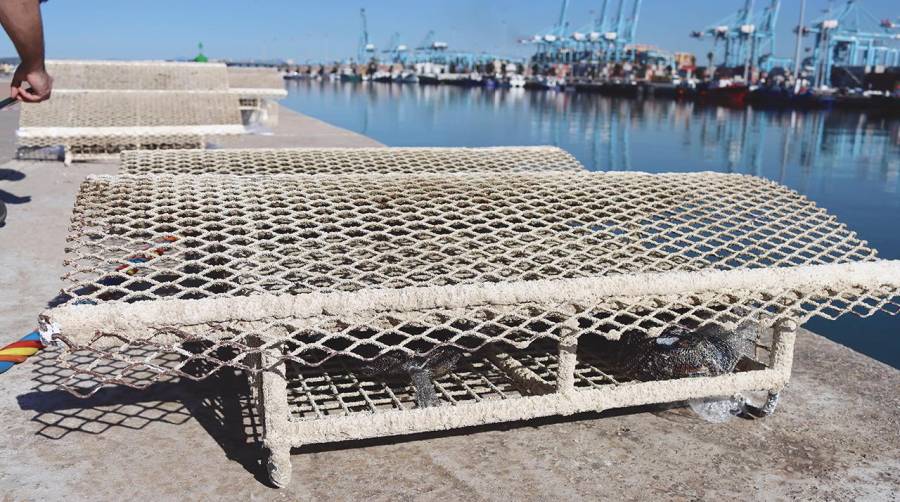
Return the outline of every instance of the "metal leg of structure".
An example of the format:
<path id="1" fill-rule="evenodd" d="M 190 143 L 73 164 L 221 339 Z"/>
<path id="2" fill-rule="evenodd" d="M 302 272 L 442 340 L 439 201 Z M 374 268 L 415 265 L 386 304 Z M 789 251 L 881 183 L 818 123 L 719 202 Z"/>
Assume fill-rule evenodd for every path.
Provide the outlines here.
<path id="1" fill-rule="evenodd" d="M 267 462 L 268 475 L 273 485 L 280 488 L 288 485 L 291 479 L 291 464 L 290 453 L 292 445 L 290 434 L 290 412 L 288 407 L 287 390 L 287 383 L 284 362 L 277 362 L 280 355 L 280 349 L 268 349 L 261 354 L 261 371 L 257 378 L 259 382 L 259 389 L 257 400 L 263 427 L 263 443 L 269 454 Z"/>

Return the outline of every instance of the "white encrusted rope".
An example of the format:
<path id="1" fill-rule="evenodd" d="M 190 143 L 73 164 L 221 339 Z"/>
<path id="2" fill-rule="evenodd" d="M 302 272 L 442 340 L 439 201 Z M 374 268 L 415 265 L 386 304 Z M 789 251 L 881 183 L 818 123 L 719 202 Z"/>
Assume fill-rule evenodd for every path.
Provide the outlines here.
<path id="1" fill-rule="evenodd" d="M 567 416 L 576 413 L 611 409 L 657 403 L 673 402 L 715 396 L 729 396 L 742 391 L 779 390 L 789 381 L 790 369 L 777 369 L 743 372 L 713 377 L 704 377 L 635 383 L 596 389 L 581 389 L 576 392 L 562 393 L 555 392 L 543 395 L 518 397 L 513 399 L 494 399 L 454 406 L 444 406 L 406 410 L 391 410 L 373 414 L 363 413 L 292 422 L 288 427 L 265 431 L 266 435 L 283 441 L 288 437 L 294 446 L 423 432 L 444 430 L 557 415 Z M 792 344 L 780 349 L 789 354 L 793 349 Z"/>
<path id="2" fill-rule="evenodd" d="M 156 95 L 160 98 L 164 98 L 169 93 L 176 92 L 180 94 L 189 95 L 193 94 L 198 95 L 216 94 L 223 95 L 229 95 L 234 94 L 231 89 L 179 89 L 175 90 L 167 89 L 61 89 L 57 90 L 53 90 L 54 95 L 103 95 L 111 93 L 127 95 Z"/>
<path id="3" fill-rule="evenodd" d="M 202 325 L 230 320 L 251 321 L 286 318 L 301 320 L 323 315 L 355 317 L 362 312 L 396 311 L 401 312 L 431 309 L 453 309 L 484 305 L 587 303 L 608 297 L 640 299 L 649 296 L 683 295 L 730 290 L 765 292 L 789 290 L 816 291 L 826 288 L 842 291 L 857 287 L 875 288 L 884 287 L 900 288 L 900 260 L 875 262 L 721 271 L 677 272 L 632 274 L 597 277 L 446 286 L 367 290 L 345 293 L 310 293 L 293 296 L 264 294 L 245 297 L 212 298 L 195 300 L 162 300 L 132 303 L 109 303 L 97 305 L 69 305 L 46 311 L 41 316 L 42 333 L 50 334 L 56 325 L 72 343 L 86 343 L 97 331 L 139 338 L 162 325 Z M 209 339 L 223 338 L 231 335 L 217 332 L 208 334 Z"/>
<path id="4" fill-rule="evenodd" d="M 286 97 L 288 92 L 284 89 L 254 88 L 232 88 L 227 92 L 244 97 L 257 97 L 280 98 Z"/>
<path id="5" fill-rule="evenodd" d="M 48 59 L 45 64 L 52 65 L 91 66 L 114 67 L 118 66 L 135 67 L 140 67 L 144 66 L 153 67 L 164 67 L 185 68 L 206 69 L 219 67 L 223 68 L 227 66 L 223 63 L 214 63 L 216 62 L 202 63 L 187 61 L 183 62 L 179 61 L 151 60 L 78 60 L 56 59 Z"/>
<path id="6" fill-rule="evenodd" d="M 27 127 L 19 128 L 16 133 L 19 138 L 76 138 L 97 136 L 110 137 L 120 137 L 177 135 L 228 135 L 243 134 L 247 132 L 246 128 L 241 125 L 229 125 L 224 125 L 140 126 L 112 127 Z"/>
<path id="7" fill-rule="evenodd" d="M 386 174 L 465 173 L 563 171 L 584 171 L 585 167 L 569 153 L 556 147 L 540 146 L 511 147 L 463 148 L 411 148 L 407 147 L 385 148 L 284 148 L 193 150 L 155 150 L 147 151 L 131 150 L 122 152 L 120 175 L 171 174 L 209 174 L 256 175 L 299 174 L 307 175 Z"/>
<path id="8" fill-rule="evenodd" d="M 173 91 L 212 90 L 228 92 L 228 73 L 225 65 L 221 63 L 170 62 L 162 61 L 79 61 L 51 60 L 46 62 L 48 70 L 54 77 L 54 93 L 76 90 L 97 90 L 101 92 L 147 90 Z"/>

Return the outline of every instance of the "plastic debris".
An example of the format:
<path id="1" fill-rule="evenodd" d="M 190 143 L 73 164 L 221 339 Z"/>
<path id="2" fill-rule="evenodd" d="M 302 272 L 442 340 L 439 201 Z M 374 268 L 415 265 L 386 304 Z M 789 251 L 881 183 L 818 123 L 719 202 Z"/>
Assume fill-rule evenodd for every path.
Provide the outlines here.
<path id="1" fill-rule="evenodd" d="M 724 398 L 713 398 L 692 400 L 688 401 L 690 408 L 701 418 L 705 421 L 712 423 L 723 423 L 743 413 L 745 409 L 745 400 L 739 396 Z"/>

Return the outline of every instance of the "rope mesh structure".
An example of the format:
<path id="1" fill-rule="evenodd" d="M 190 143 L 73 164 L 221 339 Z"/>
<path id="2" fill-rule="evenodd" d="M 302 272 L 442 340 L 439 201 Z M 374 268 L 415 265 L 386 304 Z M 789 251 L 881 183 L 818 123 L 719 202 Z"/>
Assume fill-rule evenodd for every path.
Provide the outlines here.
<path id="1" fill-rule="evenodd" d="M 46 64 L 49 73 L 54 77 L 54 90 L 155 90 L 178 91 L 227 91 L 229 87 L 229 75 L 224 64 L 218 63 L 169 62 L 161 61 L 48 60 Z"/>
<path id="2" fill-rule="evenodd" d="M 423 356 L 440 347 L 455 347 L 470 354 L 498 347 L 522 352 L 543 342 L 560 343 L 584 337 L 611 341 L 636 332 L 658 337 L 669 326 L 734 328 L 748 320 L 772 327 L 787 321 L 801 323 L 813 316 L 833 319 L 849 312 L 864 317 L 879 311 L 897 314 L 900 265 L 877 259 L 877 253 L 828 213 L 794 191 L 762 179 L 742 175 L 554 172 L 544 173 L 336 176 L 143 176 L 93 177 L 84 183 L 76 203 L 60 306 L 43 313 L 40 325 L 64 345 L 60 361 L 74 372 L 63 388 L 88 395 L 105 383 L 142 387 L 166 375 L 205 378 L 225 365 L 263 375 L 289 361 L 295 374 L 322 380 L 333 365 L 375 360 L 391 352 Z M 612 375 L 580 361 L 573 374 L 595 373 L 597 383 Z M 85 364 L 69 364 L 74 355 L 87 355 Z"/>
<path id="3" fill-rule="evenodd" d="M 27 156 L 28 150 L 47 147 L 62 146 L 77 159 L 114 154 L 127 149 L 203 148 L 207 139 L 225 135 L 240 134 L 244 132 L 237 103 L 228 92 L 92 91 L 61 91 L 54 93 L 54 99 L 41 103 L 23 105 L 17 134 L 20 156 Z"/>
<path id="4" fill-rule="evenodd" d="M 227 70 L 228 82 L 231 92 L 239 94 L 243 98 L 278 98 L 287 96 L 283 78 L 274 68 L 237 67 L 229 66 Z"/>
<path id="5" fill-rule="evenodd" d="M 425 174 L 458 173 L 489 173 L 543 171 L 581 171 L 585 168 L 570 154 L 556 147 L 496 147 L 492 148 L 309 148 L 287 149 L 247 149 L 152 151 L 127 151 L 122 153 L 120 174 L 128 175 L 165 174 L 278 175 Z"/>

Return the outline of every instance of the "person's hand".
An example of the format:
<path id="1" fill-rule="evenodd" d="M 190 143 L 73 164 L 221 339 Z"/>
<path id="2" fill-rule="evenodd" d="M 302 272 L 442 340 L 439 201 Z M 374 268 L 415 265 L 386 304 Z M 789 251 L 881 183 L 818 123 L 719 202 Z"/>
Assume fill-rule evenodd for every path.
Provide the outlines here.
<path id="1" fill-rule="evenodd" d="M 26 102 L 33 103 L 44 101 L 50 98 L 52 87 L 52 78 L 43 67 L 31 69 L 22 64 L 16 69 L 11 82 L 10 97 Z M 30 88 L 26 88 L 25 83 L 29 84 Z"/>

